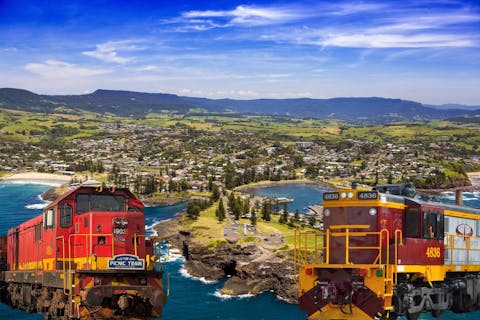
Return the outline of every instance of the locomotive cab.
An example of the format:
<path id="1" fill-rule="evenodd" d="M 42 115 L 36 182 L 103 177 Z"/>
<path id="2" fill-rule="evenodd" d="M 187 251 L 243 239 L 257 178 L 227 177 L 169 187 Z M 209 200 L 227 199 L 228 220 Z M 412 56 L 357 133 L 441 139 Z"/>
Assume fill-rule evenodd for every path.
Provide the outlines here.
<path id="1" fill-rule="evenodd" d="M 405 201 L 407 207 L 405 208 L 403 228 L 403 242 L 398 248 L 398 254 L 397 263 L 401 265 L 404 264 L 413 265 L 417 264 L 422 265 L 436 265 L 443 264 L 444 258 L 443 254 L 444 250 L 444 212 L 443 208 L 411 199 Z"/>

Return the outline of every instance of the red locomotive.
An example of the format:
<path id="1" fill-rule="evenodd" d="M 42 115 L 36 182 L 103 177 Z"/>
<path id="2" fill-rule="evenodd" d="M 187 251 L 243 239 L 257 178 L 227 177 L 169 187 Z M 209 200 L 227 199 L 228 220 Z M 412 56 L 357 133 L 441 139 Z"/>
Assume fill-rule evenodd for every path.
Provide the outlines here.
<path id="1" fill-rule="evenodd" d="M 0 238 L 0 300 L 14 308 L 43 314 L 45 318 L 70 319 L 151 319 L 161 316 L 163 306 L 166 301 L 166 295 L 162 283 L 162 272 L 157 264 L 158 259 L 154 254 L 153 242 L 145 236 L 145 218 L 141 201 L 125 188 L 112 188 L 85 186 L 79 186 L 45 207 L 42 214 L 9 230 L 7 235 Z"/>
<path id="2" fill-rule="evenodd" d="M 297 232 L 295 256 L 299 265 L 299 296 L 300 308 L 306 312 L 309 319 L 344 319 L 367 320 L 394 319 L 399 316 L 405 316 L 410 320 L 416 320 L 422 312 L 430 312 L 433 317 L 439 317 L 446 309 L 459 313 L 480 310 L 480 210 L 458 205 L 451 205 L 430 201 L 416 197 L 414 186 L 408 185 L 384 185 L 368 191 L 352 189 L 324 193 L 324 219 L 325 233 Z"/>

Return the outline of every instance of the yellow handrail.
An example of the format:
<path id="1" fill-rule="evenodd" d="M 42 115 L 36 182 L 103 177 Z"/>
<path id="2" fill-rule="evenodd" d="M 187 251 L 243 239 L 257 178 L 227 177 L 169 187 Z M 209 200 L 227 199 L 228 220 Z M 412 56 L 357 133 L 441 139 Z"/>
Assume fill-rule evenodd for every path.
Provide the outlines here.
<path id="1" fill-rule="evenodd" d="M 324 232 L 318 231 L 307 231 L 303 232 L 299 230 L 295 231 L 294 251 L 295 269 L 297 263 L 304 264 L 309 263 L 330 264 L 331 248 L 330 249 L 331 238 L 345 238 L 345 264 L 351 264 L 350 259 L 351 252 L 355 250 L 376 250 L 378 253 L 376 257 L 371 263 L 377 265 L 390 264 L 390 251 L 388 250 L 389 242 L 389 232 L 386 228 L 379 231 L 352 231 L 356 229 L 366 229 L 371 226 L 365 225 L 337 225 L 331 227 Z M 349 241 L 353 237 L 367 237 L 372 236 L 377 238 L 378 245 L 352 246 Z M 398 241 L 402 241 L 401 230 L 395 231 L 395 246 L 394 255 L 396 261 L 397 256 Z M 315 259 L 316 254 L 318 258 L 318 253 L 323 253 L 323 260 Z M 387 250 L 383 251 L 384 246 L 387 246 Z"/>
<path id="2" fill-rule="evenodd" d="M 446 242 L 444 250 L 445 254 L 448 253 L 448 259 L 446 256 L 444 260 L 448 260 L 450 265 L 466 265 L 480 262 L 480 249 L 478 244 L 480 244 L 480 237 L 476 236 L 465 235 L 451 234 L 446 233 L 445 236 Z M 472 242 L 476 243 L 472 247 Z"/>

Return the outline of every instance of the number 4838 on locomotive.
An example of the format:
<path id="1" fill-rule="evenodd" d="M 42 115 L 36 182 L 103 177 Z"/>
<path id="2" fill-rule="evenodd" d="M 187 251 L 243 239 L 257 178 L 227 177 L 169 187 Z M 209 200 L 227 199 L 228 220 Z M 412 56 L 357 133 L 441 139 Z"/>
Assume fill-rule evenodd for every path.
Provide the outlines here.
<path id="1" fill-rule="evenodd" d="M 43 314 L 46 318 L 69 319 L 151 319 L 161 316 L 163 306 L 166 301 L 166 295 L 162 283 L 162 271 L 155 255 L 153 242 L 145 236 L 145 218 L 141 201 L 125 188 L 120 189 L 86 186 L 79 186 L 45 207 L 43 214 L 10 229 L 8 235 L 0 237 L 0 300 L 14 308 Z"/>

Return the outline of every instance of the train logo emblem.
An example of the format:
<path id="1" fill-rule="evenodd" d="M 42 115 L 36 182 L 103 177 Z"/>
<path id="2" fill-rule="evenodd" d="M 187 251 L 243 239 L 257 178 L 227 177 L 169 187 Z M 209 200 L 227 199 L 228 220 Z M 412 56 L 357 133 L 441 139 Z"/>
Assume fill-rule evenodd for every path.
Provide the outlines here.
<path id="1" fill-rule="evenodd" d="M 473 236 L 473 229 L 470 225 L 466 224 L 461 224 L 456 227 L 456 234 L 460 236 Z"/>
<path id="2" fill-rule="evenodd" d="M 143 270 L 145 267 L 145 260 L 143 259 L 139 259 L 137 256 L 125 254 L 123 255 L 118 255 L 109 260 L 108 261 L 108 269 L 122 269 Z"/>

